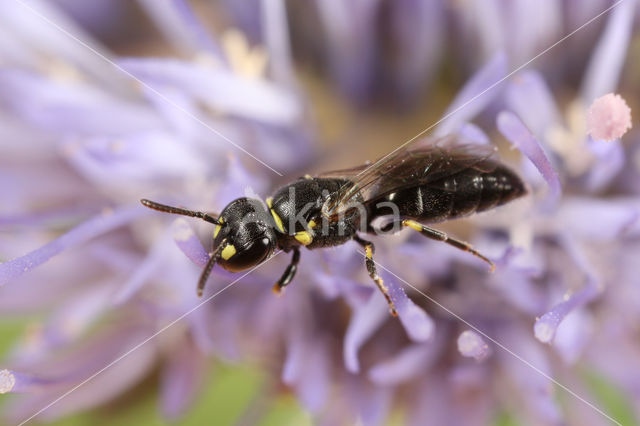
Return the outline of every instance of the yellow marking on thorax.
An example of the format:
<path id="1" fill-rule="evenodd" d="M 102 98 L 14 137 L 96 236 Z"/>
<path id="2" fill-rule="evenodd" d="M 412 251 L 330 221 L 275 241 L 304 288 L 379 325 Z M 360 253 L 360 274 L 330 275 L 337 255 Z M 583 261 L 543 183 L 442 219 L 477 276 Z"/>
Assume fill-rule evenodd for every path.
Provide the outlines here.
<path id="1" fill-rule="evenodd" d="M 227 260 L 236 254 L 236 247 L 230 244 L 225 246 L 221 253 L 221 257 L 225 260 Z"/>
<path id="2" fill-rule="evenodd" d="M 312 235 L 309 232 L 305 231 L 300 231 L 295 234 L 294 238 L 303 245 L 306 246 L 312 243 L 313 239 Z"/>
<path id="3" fill-rule="evenodd" d="M 412 220 L 404 220 L 403 223 L 404 226 L 407 226 L 419 232 L 421 232 L 423 229 L 422 225 L 419 223 Z"/>
<path id="4" fill-rule="evenodd" d="M 273 217 L 277 228 L 280 232 L 285 233 L 282 221 L 278 214 L 272 209 L 270 209 L 270 211 Z"/>
<path id="5" fill-rule="evenodd" d="M 281 219 L 277 213 L 272 209 L 273 199 L 274 198 L 270 197 L 266 199 L 266 202 L 269 208 L 269 210 L 275 222 L 277 228 L 281 233 L 285 233 L 282 220 Z"/>

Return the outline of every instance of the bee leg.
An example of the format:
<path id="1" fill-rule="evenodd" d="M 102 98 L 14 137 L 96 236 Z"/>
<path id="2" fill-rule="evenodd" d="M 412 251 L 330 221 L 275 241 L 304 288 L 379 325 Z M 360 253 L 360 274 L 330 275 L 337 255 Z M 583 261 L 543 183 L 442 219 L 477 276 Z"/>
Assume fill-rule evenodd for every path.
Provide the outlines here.
<path id="1" fill-rule="evenodd" d="M 282 289 L 290 283 L 294 277 L 297 271 L 297 266 L 299 262 L 300 258 L 300 252 L 299 248 L 294 246 L 293 249 L 293 255 L 290 263 L 287 267 L 281 278 L 276 283 L 273 287 L 273 291 L 277 294 L 281 293 Z"/>
<path id="2" fill-rule="evenodd" d="M 489 259 L 474 249 L 469 243 L 451 238 L 445 233 L 425 226 L 413 220 L 402 220 L 401 224 L 404 226 L 409 227 L 419 232 L 426 237 L 437 241 L 441 241 L 446 243 L 461 250 L 466 251 L 481 259 L 490 265 L 490 270 L 492 273 L 495 269 L 495 264 Z M 391 229 L 394 223 L 383 226 L 383 231 Z"/>
<path id="3" fill-rule="evenodd" d="M 375 262 L 373 260 L 373 255 L 375 248 L 373 243 L 363 239 L 356 235 L 353 239 L 361 245 L 362 245 L 365 251 L 365 260 L 368 273 L 384 296 L 389 306 L 390 312 L 392 316 L 397 317 L 397 312 L 394 304 L 391 298 L 387 287 L 377 273 Z"/>

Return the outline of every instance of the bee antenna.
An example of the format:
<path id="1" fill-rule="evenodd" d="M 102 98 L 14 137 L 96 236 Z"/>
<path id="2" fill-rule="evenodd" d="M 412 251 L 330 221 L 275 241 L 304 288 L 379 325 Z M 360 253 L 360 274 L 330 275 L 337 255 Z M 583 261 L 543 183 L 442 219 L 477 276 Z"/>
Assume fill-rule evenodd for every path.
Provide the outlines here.
<path id="1" fill-rule="evenodd" d="M 220 221 L 211 215 L 207 213 L 200 212 L 166 205 L 145 199 L 140 199 L 141 203 L 146 207 L 155 210 L 167 213 L 183 215 L 187 216 L 192 217 L 200 218 L 210 223 L 218 225 L 224 225 Z"/>
<path id="2" fill-rule="evenodd" d="M 215 252 L 211 256 L 208 261 L 199 279 L 197 289 L 197 293 L 198 297 L 203 297 L 204 288 L 212 270 L 215 265 L 220 257 L 220 253 L 227 243 L 225 238 L 219 245 Z"/>

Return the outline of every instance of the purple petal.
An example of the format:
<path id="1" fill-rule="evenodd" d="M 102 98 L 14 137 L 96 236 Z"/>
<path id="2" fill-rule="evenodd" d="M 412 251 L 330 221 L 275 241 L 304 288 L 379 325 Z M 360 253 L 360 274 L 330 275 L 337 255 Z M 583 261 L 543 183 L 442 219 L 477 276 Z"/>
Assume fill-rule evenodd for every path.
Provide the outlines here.
<path id="1" fill-rule="evenodd" d="M 574 243 L 567 239 L 563 239 L 563 246 L 571 255 L 574 261 L 585 272 L 587 277 L 587 281 L 583 288 L 570 295 L 565 295 L 564 301 L 559 303 L 537 320 L 534 326 L 534 333 L 537 339 L 544 343 L 550 343 L 554 338 L 558 327 L 565 317 L 574 310 L 590 302 L 601 293 L 601 289 L 597 286 L 599 281 L 592 271 L 590 266 L 584 256 Z"/>
<path id="2" fill-rule="evenodd" d="M 636 1 L 624 1 L 612 10 L 607 22 L 607 26 L 594 51 L 584 77 L 581 91 L 581 95 L 584 105 L 590 105 L 594 99 L 607 93 L 615 91 L 626 57 L 633 26 L 636 5 Z"/>
<path id="3" fill-rule="evenodd" d="M 411 299 L 409 299 L 404 291 L 388 273 L 382 273 L 385 279 L 385 283 L 389 290 L 390 295 L 395 306 L 400 320 L 409 338 L 415 342 L 424 342 L 430 339 L 434 335 L 435 325 L 433 319 L 420 307 L 415 304 Z"/>
<path id="4" fill-rule="evenodd" d="M 163 128 L 163 124 L 152 110 L 141 104 L 122 100 L 113 96 L 113 94 L 83 83 L 60 83 L 49 80 L 37 75 L 19 71 L 5 69 L 0 72 L 0 97 L 16 111 L 21 118 L 36 128 L 65 135 L 74 134 L 88 134 L 119 135 L 125 132 L 140 131 Z"/>
<path id="5" fill-rule="evenodd" d="M 69 248 L 79 245 L 93 238 L 127 224 L 136 218 L 144 214 L 146 212 L 140 207 L 133 208 L 129 207 L 120 209 L 113 211 L 107 211 L 77 226 L 60 237 L 28 254 L 4 263 L 0 264 L 0 286 L 45 262 L 54 256 Z"/>
<path id="6" fill-rule="evenodd" d="M 444 136 L 448 134 L 455 133 L 463 123 L 469 121 L 490 104 L 500 92 L 500 88 L 498 83 L 507 73 L 507 59 L 504 53 L 497 54 L 467 82 L 443 115 L 443 119 L 434 131 L 434 136 Z"/>
<path id="7" fill-rule="evenodd" d="M 252 79 L 242 77 L 223 69 L 198 66 L 172 59 L 123 59 L 120 64 L 128 71 L 144 82 L 155 88 L 162 86 L 178 87 L 183 91 L 217 111 L 228 114 L 232 114 L 273 124 L 288 125 L 299 119 L 301 112 L 298 100 L 293 96 L 291 92 L 262 80 Z"/>
<path id="8" fill-rule="evenodd" d="M 508 111 L 502 111 L 497 118 L 497 125 L 500 132 L 535 165 L 547 182 L 550 188 L 550 192 L 547 198 L 546 203 L 547 208 L 557 202 L 561 195 L 561 185 L 557 174 L 554 170 L 537 140 L 529 131 L 516 115 Z"/>
<path id="9" fill-rule="evenodd" d="M 141 264 L 139 264 L 133 273 L 120 287 L 113 297 L 113 304 L 120 305 L 127 301 L 135 294 L 146 284 L 162 265 L 165 260 L 167 252 L 167 245 L 170 241 L 168 235 L 164 234 L 153 246 Z"/>
<path id="10" fill-rule="evenodd" d="M 202 50 L 214 55 L 218 60 L 223 61 L 223 56 L 219 47 L 199 21 L 188 2 L 181 0 L 142 0 L 140 3 L 155 24 L 157 29 L 163 33 L 167 40 L 173 44 L 180 51 L 189 51 L 194 53 L 198 53 Z"/>
<path id="11" fill-rule="evenodd" d="M 507 105 L 524 123 L 538 139 L 544 141 L 547 131 L 553 126 L 562 122 L 562 118 L 560 114 L 550 89 L 541 74 L 535 71 L 523 71 L 510 81 L 505 93 L 505 98 Z"/>
<path id="12" fill-rule="evenodd" d="M 65 14 L 61 9 L 51 2 L 38 1 L 26 3 L 10 2 L 0 2 L 0 26 L 9 30 L 11 34 L 11 41 L 21 43 L 23 49 L 33 52 L 38 54 L 36 69 L 41 69 L 43 58 L 55 58 L 61 62 L 67 62 L 72 66 L 87 73 L 108 91 L 129 96 L 129 87 L 127 79 L 121 73 L 115 72 L 112 67 L 105 63 L 105 59 L 87 49 L 86 45 L 77 42 L 77 38 L 109 57 L 109 51 Z M 74 36 L 73 38 L 55 26 L 61 27 Z M 56 26 L 45 22 L 39 14 L 43 16 Z M 91 8 L 95 11 L 96 7 Z"/>
<path id="13" fill-rule="evenodd" d="M 570 295 L 566 294 L 564 297 L 564 301 L 556 305 L 548 312 L 536 321 L 534 328 L 535 336 L 542 342 L 547 343 L 553 340 L 558 327 L 565 317 L 577 308 L 582 306 L 592 300 L 601 293 L 601 289 L 598 283 L 602 281 L 594 271 L 592 266 L 586 257 L 581 247 L 570 237 L 564 236 L 559 239 L 562 246 L 569 255 L 578 268 L 585 276 L 585 283 L 582 289 Z"/>
<path id="14" fill-rule="evenodd" d="M 635 236 L 640 235 L 640 202 L 634 198 L 611 197 L 606 199 L 598 199 L 582 197 L 570 197 L 564 201 L 556 217 L 558 222 L 566 232 L 586 241 L 613 241 L 625 236 Z"/>
<path id="15" fill-rule="evenodd" d="M 416 376 L 428 370 L 435 362 L 439 353 L 440 345 L 436 345 L 432 343 L 414 344 L 398 352 L 390 358 L 375 365 L 368 371 L 368 376 L 370 380 L 379 385 L 388 386 L 392 386 L 415 379 Z"/>
<path id="16" fill-rule="evenodd" d="M 444 11 L 444 2 L 440 1 L 418 2 L 411 0 L 396 0 L 389 9 L 390 31 L 394 52 L 394 62 L 398 65 L 392 68 L 393 76 L 392 80 L 400 94 L 405 100 L 412 101 L 420 94 L 425 81 L 431 80 L 440 63 L 445 26 Z"/>
<path id="17" fill-rule="evenodd" d="M 595 141 L 589 137 L 587 144 L 591 152 L 596 158 L 594 163 L 586 176 L 585 185 L 588 190 L 593 192 L 602 190 L 615 178 L 625 165 L 625 155 L 623 147 L 619 139 L 611 142 Z"/>
<path id="18" fill-rule="evenodd" d="M 273 79 L 277 82 L 287 85 L 294 83 L 294 73 L 290 49 L 291 42 L 289 37 L 286 8 L 283 0 L 274 0 L 270 1 L 262 1 L 261 5 L 264 39 L 269 55 L 269 65 Z"/>
<path id="19" fill-rule="evenodd" d="M 370 297 L 368 302 L 364 305 L 357 307 L 351 319 L 344 338 L 343 356 L 346 369 L 351 373 L 355 373 L 359 372 L 358 352 L 360 348 L 389 317 L 388 306 L 386 301 L 380 292 L 375 291 Z"/>
<path id="20" fill-rule="evenodd" d="M 458 133 L 465 139 L 475 143 L 485 145 L 489 145 L 491 142 L 489 138 L 483 130 L 479 127 L 471 123 L 466 123 L 459 129 Z"/>
<path id="21" fill-rule="evenodd" d="M 590 344 L 594 329 L 594 322 L 591 314 L 584 309 L 576 309 L 570 313 L 566 317 L 557 328 L 553 346 L 567 364 L 573 364 L 577 362 L 584 350 L 588 348 Z"/>
<path id="22" fill-rule="evenodd" d="M 163 132 L 153 131 L 149 132 L 129 134 L 116 139 L 112 137 L 100 136 L 85 138 L 77 138 L 65 144 L 63 150 L 66 160 L 79 172 L 90 180 L 103 186 L 116 188 L 120 190 L 133 181 L 140 183 L 156 184 L 162 180 L 173 179 L 184 179 L 190 176 L 202 176 L 207 168 L 206 162 L 196 153 L 174 136 Z"/>
<path id="23" fill-rule="evenodd" d="M 0 371 L 0 394 L 9 393 L 34 393 L 53 390 L 59 390 L 70 385 L 70 382 L 67 382 L 56 379 L 45 378 L 10 370 L 4 369 Z"/>
<path id="24" fill-rule="evenodd" d="M 378 0 L 363 2 L 345 2 L 338 0 L 327 0 L 314 3 L 318 10 L 319 19 L 324 27 L 328 46 L 327 53 L 330 57 L 330 64 L 332 73 L 343 91 L 357 100 L 364 100 L 374 85 L 373 77 L 375 72 L 375 20 L 380 1 Z"/>
<path id="25" fill-rule="evenodd" d="M 180 341 L 179 347 L 175 349 L 171 352 L 169 361 L 163 372 L 161 390 L 161 405 L 163 413 L 167 419 L 176 419 L 184 413 L 195 398 L 203 383 L 203 378 L 207 369 L 207 364 L 206 359 L 201 351 L 189 340 L 185 338 Z"/>
<path id="26" fill-rule="evenodd" d="M 548 358 L 538 343 L 534 340 L 530 339 L 529 334 L 524 329 L 514 326 L 511 330 L 502 332 L 497 338 L 497 340 L 522 359 L 518 359 L 511 353 L 504 351 L 498 351 L 494 354 L 499 358 L 500 363 L 509 384 L 514 387 L 514 395 L 523 407 L 522 415 L 532 419 L 532 424 L 547 424 L 558 425 L 562 424 L 558 403 L 555 397 L 553 384 L 545 375 L 552 377 L 552 373 Z"/>
<path id="27" fill-rule="evenodd" d="M 327 401 L 331 385 L 330 362 L 330 358 L 327 352 L 327 347 L 326 342 L 316 342 L 308 345 L 306 349 L 305 366 L 313 366 L 313 368 L 304 368 L 304 374 L 298 378 L 296 386 L 296 392 L 305 408 L 312 413 L 316 413 L 321 412 Z"/>
<path id="28" fill-rule="evenodd" d="M 209 260 L 210 256 L 207 252 L 189 224 L 185 219 L 179 218 L 174 221 L 172 226 L 173 230 L 173 235 L 174 241 L 180 250 L 195 264 L 203 268 Z M 221 277 L 230 278 L 235 277 L 235 275 L 219 267 L 215 267 L 212 271 L 212 275 Z"/>
<path id="29" fill-rule="evenodd" d="M 176 244 L 179 248 L 192 262 L 201 267 L 204 267 L 208 261 L 210 257 L 191 227 L 185 219 L 179 218 L 174 221 L 172 225 L 173 231 L 173 237 Z"/>

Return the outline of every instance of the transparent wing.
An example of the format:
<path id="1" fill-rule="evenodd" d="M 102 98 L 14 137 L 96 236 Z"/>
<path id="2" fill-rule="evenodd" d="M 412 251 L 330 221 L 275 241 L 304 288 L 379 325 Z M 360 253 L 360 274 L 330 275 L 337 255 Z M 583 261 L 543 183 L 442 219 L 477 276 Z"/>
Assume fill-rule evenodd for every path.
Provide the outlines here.
<path id="1" fill-rule="evenodd" d="M 470 168 L 485 172 L 493 171 L 498 164 L 494 157 L 496 150 L 493 146 L 471 143 L 456 136 L 448 136 L 438 139 L 424 139 L 410 144 L 375 162 L 350 169 L 334 171 L 323 174 L 322 177 L 333 177 L 347 179 L 348 183 L 330 197 L 323 207 L 323 214 L 331 218 L 344 212 L 357 203 L 364 203 L 381 197 L 388 193 L 404 188 L 437 183 L 450 176 Z"/>

